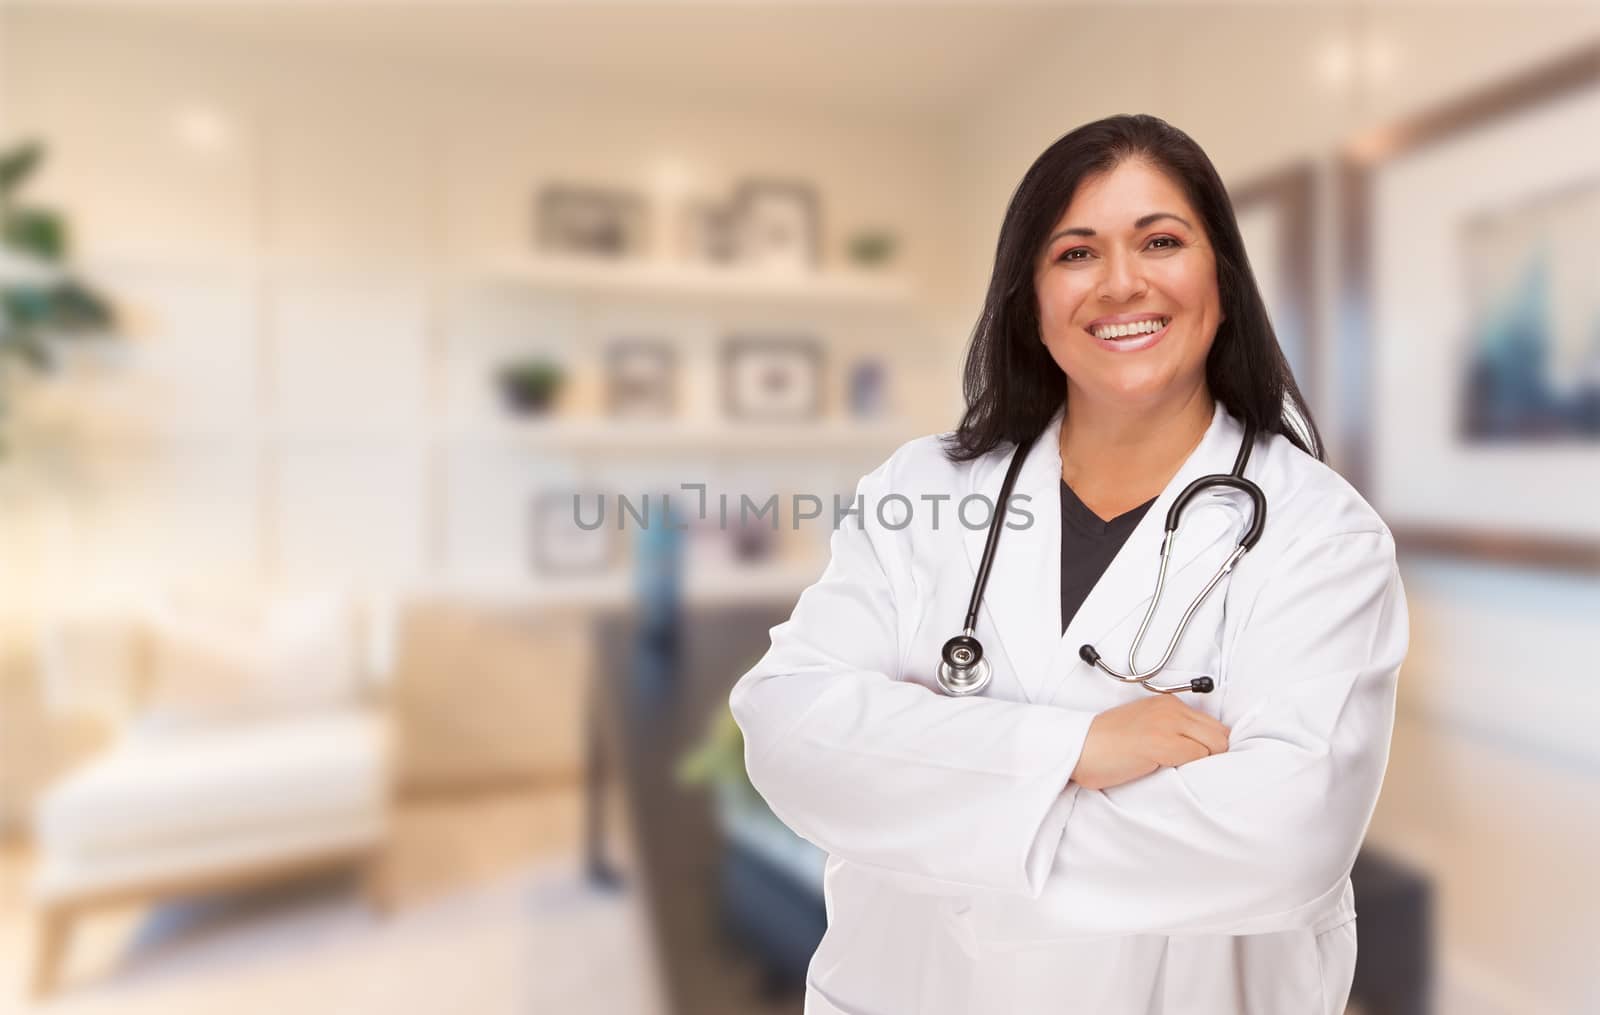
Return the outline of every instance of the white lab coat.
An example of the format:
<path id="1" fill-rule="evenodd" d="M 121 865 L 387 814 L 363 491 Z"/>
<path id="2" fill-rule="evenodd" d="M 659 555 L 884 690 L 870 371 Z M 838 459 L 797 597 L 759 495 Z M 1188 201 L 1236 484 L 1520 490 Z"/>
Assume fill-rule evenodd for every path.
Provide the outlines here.
<path id="1" fill-rule="evenodd" d="M 968 503 L 968 528 L 954 516 L 963 497 L 978 492 L 995 502 L 1011 450 L 951 464 L 934 436 L 910 441 L 860 481 L 864 520 L 848 517 L 832 536 L 832 560 L 730 695 L 753 784 L 786 825 L 830 854 L 823 881 L 829 927 L 808 968 L 806 1012 L 854 1015 L 1089 1013 L 1093 1015 L 1340 1015 L 1353 975 L 1357 939 L 1349 873 L 1374 808 L 1389 750 L 1398 670 L 1408 646 L 1408 617 L 1390 531 L 1344 479 L 1274 434 L 1258 440 L 1247 470 L 1269 501 L 1264 535 L 1196 614 L 1163 676 L 1214 675 L 1216 691 L 1183 699 L 1231 726 L 1230 751 L 1099 792 L 1069 782 L 1094 715 L 1151 692 L 1116 682 L 1078 659 L 1085 641 L 1120 669 L 1153 590 L 1167 507 L 1194 477 L 1231 471 L 1243 426 L 1218 404 L 1208 430 L 1061 634 L 1058 415 L 1027 457 L 1014 490 L 1018 506 L 1001 538 L 976 630 L 995 673 L 983 695 L 955 699 L 933 691 L 941 644 L 959 630 L 987 531 L 981 502 Z M 1220 490 L 1191 503 L 1176 540 L 1161 608 L 1139 656 L 1145 666 L 1159 655 L 1184 608 L 1236 544 L 1248 521 L 1245 497 Z"/>

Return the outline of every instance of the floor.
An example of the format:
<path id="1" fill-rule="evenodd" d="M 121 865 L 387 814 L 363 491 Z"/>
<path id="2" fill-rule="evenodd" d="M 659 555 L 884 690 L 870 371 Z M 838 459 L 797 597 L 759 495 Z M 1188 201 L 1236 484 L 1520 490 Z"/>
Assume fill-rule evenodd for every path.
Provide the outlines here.
<path id="1" fill-rule="evenodd" d="M 19 847 L 0 850 L 0 1012 L 116 1013 L 124 1015 L 302 1010 L 399 1013 L 459 1010 L 490 1013 L 550 1010 L 658 1015 L 663 1008 L 648 924 L 636 892 L 596 892 L 582 878 L 577 849 L 582 823 L 581 798 L 575 789 L 560 788 L 405 801 L 397 815 L 391 873 L 396 910 L 385 918 L 365 907 L 356 879 L 338 873 L 271 890 L 183 905 L 111 911 L 87 919 L 76 934 L 60 990 L 41 1006 L 22 1001 L 23 964 L 32 953 L 32 934 L 23 902 L 29 856 Z M 618 835 L 613 853 L 627 867 L 626 835 Z"/>

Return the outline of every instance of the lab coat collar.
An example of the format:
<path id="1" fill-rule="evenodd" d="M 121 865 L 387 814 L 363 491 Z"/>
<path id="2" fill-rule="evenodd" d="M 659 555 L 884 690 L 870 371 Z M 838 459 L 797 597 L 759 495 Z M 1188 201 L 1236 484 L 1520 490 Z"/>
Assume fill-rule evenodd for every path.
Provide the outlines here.
<path id="1" fill-rule="evenodd" d="M 1090 668 L 1077 657 L 1078 645 L 1095 642 L 1135 610 L 1146 609 L 1155 587 L 1167 511 L 1182 489 L 1201 475 L 1230 472 L 1243 432 L 1242 425 L 1216 401 L 1212 421 L 1198 445 L 1150 507 L 1062 633 L 1060 619 L 1061 544 L 1059 487 L 1062 469 L 1058 438 L 1063 409 L 1058 409 L 1025 460 L 1013 491 L 1014 519 L 1024 510 L 1033 516 L 1028 528 L 1007 528 L 1001 535 L 979 615 L 999 637 L 999 645 L 985 644 L 985 651 L 1002 653 L 1028 701 L 1047 701 L 1069 673 Z M 1247 501 L 1234 491 L 1216 488 L 1192 502 L 1184 514 L 1168 567 L 1169 590 L 1175 576 L 1207 550 L 1242 531 L 1248 519 Z M 1010 453 L 990 456 L 973 474 L 973 491 L 996 503 Z M 987 528 L 966 529 L 963 542 L 975 573 L 982 554 Z M 1162 599 L 1162 609 L 1177 602 L 1171 590 Z"/>

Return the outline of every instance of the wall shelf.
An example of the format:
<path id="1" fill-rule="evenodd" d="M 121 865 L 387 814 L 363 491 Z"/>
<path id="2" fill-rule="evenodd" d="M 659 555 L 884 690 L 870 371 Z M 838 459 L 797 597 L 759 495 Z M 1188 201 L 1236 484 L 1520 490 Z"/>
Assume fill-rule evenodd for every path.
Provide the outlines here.
<path id="1" fill-rule="evenodd" d="M 763 423 L 736 421 L 573 420 L 557 419 L 522 422 L 506 422 L 446 427 L 451 442 L 502 444 L 539 450 L 623 454 L 645 451 L 737 452 L 812 452 L 827 454 L 863 449 L 887 452 L 918 435 L 913 425 L 897 420 L 826 420 L 786 423 Z"/>
<path id="2" fill-rule="evenodd" d="M 472 273 L 484 282 L 529 287 L 581 296 L 679 298 L 713 302 L 772 302 L 821 308 L 863 308 L 908 309 L 915 305 L 915 290 L 906 277 L 892 273 L 829 270 L 803 274 L 777 273 L 738 268 L 644 260 L 620 261 L 539 256 L 511 256 L 494 259 Z"/>
<path id="3" fill-rule="evenodd" d="M 614 609 L 636 605 L 639 599 L 634 575 L 626 570 L 587 577 L 552 578 L 449 578 L 429 583 L 426 592 L 431 595 L 443 593 L 456 599 L 499 608 L 547 608 Z M 744 567 L 686 568 L 681 593 L 684 605 L 701 606 L 747 603 L 754 600 L 793 601 L 821 575 L 825 561 L 806 564 L 785 562 Z"/>

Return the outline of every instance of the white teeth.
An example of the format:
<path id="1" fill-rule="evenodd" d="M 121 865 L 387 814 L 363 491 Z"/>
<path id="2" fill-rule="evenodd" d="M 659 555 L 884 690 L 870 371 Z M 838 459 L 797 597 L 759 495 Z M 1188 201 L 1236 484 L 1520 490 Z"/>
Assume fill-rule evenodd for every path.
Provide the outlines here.
<path id="1" fill-rule="evenodd" d="M 1159 319 L 1137 322 L 1131 324 L 1106 326 L 1094 329 L 1093 333 L 1096 337 L 1104 340 L 1120 338 L 1152 333 L 1161 329 L 1168 321 L 1167 317 Z"/>

